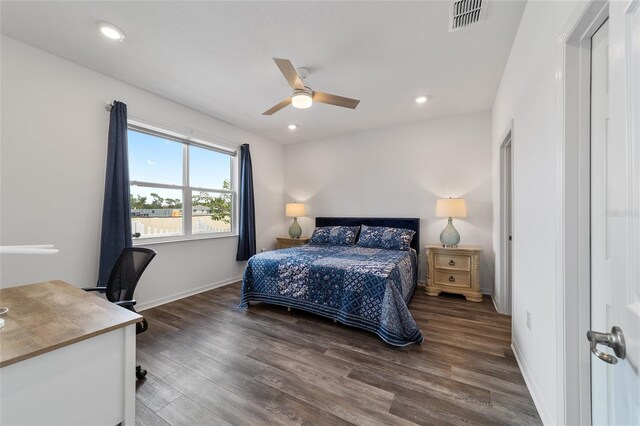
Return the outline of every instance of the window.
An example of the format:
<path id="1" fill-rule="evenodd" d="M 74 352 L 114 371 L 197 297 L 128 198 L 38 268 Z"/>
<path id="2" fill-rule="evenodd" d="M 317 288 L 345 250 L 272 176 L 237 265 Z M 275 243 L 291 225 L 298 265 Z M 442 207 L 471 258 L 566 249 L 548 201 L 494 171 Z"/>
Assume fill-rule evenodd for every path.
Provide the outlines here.
<path id="1" fill-rule="evenodd" d="M 233 234 L 235 223 L 235 195 L 234 177 L 236 152 L 194 141 L 171 134 L 130 124 L 128 131 L 128 139 L 132 232 L 135 240 L 158 239 L 155 241 L 170 240 L 178 236 L 189 238 L 229 234 Z"/>

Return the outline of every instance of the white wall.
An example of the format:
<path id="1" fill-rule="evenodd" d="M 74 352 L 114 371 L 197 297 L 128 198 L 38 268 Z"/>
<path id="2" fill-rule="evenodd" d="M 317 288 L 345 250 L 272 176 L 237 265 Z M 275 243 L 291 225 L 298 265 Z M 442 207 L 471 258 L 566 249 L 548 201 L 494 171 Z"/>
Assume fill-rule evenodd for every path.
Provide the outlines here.
<path id="1" fill-rule="evenodd" d="M 558 382 L 561 378 L 556 341 L 560 321 L 556 316 L 556 288 L 563 283 L 557 281 L 555 243 L 559 211 L 557 201 L 560 184 L 557 172 L 561 113 L 558 102 L 560 59 L 557 40 L 567 23 L 569 17 L 577 2 L 541 2 L 529 1 L 527 5 L 502 79 L 493 109 L 493 154 L 494 246 L 496 250 L 496 270 L 499 270 L 499 172 L 501 139 L 513 120 L 513 267 L 513 285 L 512 312 L 513 342 L 526 379 L 543 421 L 548 424 L 564 422 L 558 403 Z M 526 326 L 527 311 L 532 314 L 531 329 Z M 496 281 L 496 293 L 500 300 L 500 283 Z"/>
<path id="2" fill-rule="evenodd" d="M 177 131 L 195 130 L 194 134 L 233 144 L 250 143 L 253 163 L 258 247 L 274 247 L 274 236 L 283 233 L 283 151 L 282 146 L 193 110 L 140 90 L 3 36 L 1 40 L 1 204 L 0 211 L 2 222 L 1 245 L 53 243 L 61 250 L 56 256 L 30 256 L 2 255 L 0 282 L 6 287 L 52 279 L 63 279 L 79 287 L 95 285 L 98 266 L 100 226 L 104 184 L 109 114 L 104 110 L 105 102 L 115 99 L 127 103 L 130 117 L 140 117 Z M 158 254 L 143 276 L 136 293 L 139 302 L 146 305 L 211 284 L 233 281 L 241 276 L 245 262 L 235 262 L 237 237 L 152 245 Z"/>
<path id="3" fill-rule="evenodd" d="M 285 146 L 285 202 L 294 200 L 308 203 L 308 217 L 299 219 L 305 234 L 312 233 L 315 216 L 421 217 L 421 245 L 439 242 L 439 235 L 447 220 L 434 217 L 436 199 L 446 197 L 465 197 L 469 214 L 466 219 L 457 219 L 453 221 L 461 236 L 461 244 L 481 246 L 484 250 L 481 259 L 481 285 L 484 292 L 491 292 L 493 287 L 494 267 L 491 234 L 492 211 L 491 178 L 491 115 L 488 111 L 444 118 L 407 125 L 396 126 L 321 140 Z M 419 280 L 424 281 L 424 251 L 421 247 Z"/>

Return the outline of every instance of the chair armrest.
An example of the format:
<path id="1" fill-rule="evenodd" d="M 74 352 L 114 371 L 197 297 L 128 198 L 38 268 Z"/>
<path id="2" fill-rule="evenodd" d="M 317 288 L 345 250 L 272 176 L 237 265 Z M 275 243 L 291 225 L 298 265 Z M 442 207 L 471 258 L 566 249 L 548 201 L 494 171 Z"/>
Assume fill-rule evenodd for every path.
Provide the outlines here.
<path id="1" fill-rule="evenodd" d="M 105 287 L 91 287 L 89 288 L 83 288 L 81 289 L 88 292 L 93 291 L 105 292 L 108 289 Z"/>
<path id="2" fill-rule="evenodd" d="M 137 303 L 136 302 L 135 300 L 128 300 L 126 301 L 118 301 L 114 302 L 114 304 L 132 310 L 133 306 Z"/>

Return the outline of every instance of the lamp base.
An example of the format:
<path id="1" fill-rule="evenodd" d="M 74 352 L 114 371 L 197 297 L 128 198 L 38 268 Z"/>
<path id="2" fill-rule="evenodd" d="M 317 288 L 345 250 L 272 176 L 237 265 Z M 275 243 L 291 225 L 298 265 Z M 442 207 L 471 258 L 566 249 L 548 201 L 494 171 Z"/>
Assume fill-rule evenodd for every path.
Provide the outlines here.
<path id="1" fill-rule="evenodd" d="M 302 230 L 301 226 L 297 223 L 297 218 L 294 218 L 293 221 L 292 225 L 290 227 L 288 232 L 290 237 L 298 239 L 302 234 Z"/>
<path id="2" fill-rule="evenodd" d="M 440 235 L 440 240 L 444 248 L 456 248 L 460 240 L 460 235 L 454 227 L 452 223 L 452 219 L 453 218 L 449 217 L 447 226 L 443 230 Z"/>

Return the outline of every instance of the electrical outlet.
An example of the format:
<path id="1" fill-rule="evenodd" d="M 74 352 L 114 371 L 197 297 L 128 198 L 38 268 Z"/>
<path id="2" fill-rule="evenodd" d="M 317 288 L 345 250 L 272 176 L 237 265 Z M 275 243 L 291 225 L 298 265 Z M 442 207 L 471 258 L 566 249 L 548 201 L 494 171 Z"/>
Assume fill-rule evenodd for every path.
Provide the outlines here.
<path id="1" fill-rule="evenodd" d="M 528 329 L 531 330 L 531 322 L 532 316 L 530 312 L 528 311 L 526 312 L 527 316 L 526 323 Z"/>

